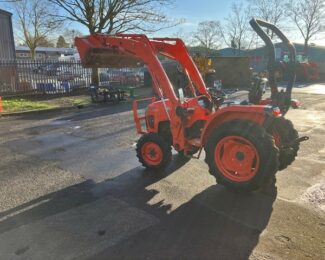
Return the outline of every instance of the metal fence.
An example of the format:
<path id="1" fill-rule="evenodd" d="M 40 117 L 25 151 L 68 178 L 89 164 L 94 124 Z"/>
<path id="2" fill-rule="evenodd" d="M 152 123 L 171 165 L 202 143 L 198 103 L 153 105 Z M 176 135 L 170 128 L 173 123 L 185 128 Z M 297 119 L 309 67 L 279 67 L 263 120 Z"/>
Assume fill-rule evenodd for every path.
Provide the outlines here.
<path id="1" fill-rule="evenodd" d="M 44 61 L 18 60 L 16 61 L 0 60 L 0 94 L 17 94 L 21 93 L 38 94 L 56 94 L 71 93 L 87 89 L 91 83 L 91 69 L 84 69 L 79 61 Z M 124 68 L 122 69 L 99 69 L 99 73 L 100 85 L 102 85 L 122 88 L 130 86 L 139 86 L 143 84 L 144 74 L 143 68 Z"/>

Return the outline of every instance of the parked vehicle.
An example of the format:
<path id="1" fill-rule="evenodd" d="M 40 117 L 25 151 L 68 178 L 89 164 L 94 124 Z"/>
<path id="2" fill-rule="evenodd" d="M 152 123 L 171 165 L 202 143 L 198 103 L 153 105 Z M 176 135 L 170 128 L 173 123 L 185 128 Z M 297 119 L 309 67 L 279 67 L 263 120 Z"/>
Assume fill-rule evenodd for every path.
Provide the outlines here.
<path id="1" fill-rule="evenodd" d="M 46 67 L 50 65 L 48 64 L 43 64 L 39 65 L 32 69 L 33 72 L 39 74 L 45 73 L 43 72 L 46 71 Z"/>
<path id="2" fill-rule="evenodd" d="M 55 76 L 59 70 L 60 64 L 58 63 L 44 63 L 46 64 L 42 64 L 36 67 L 32 70 L 34 73 L 47 75 L 50 76 Z"/>
<path id="3" fill-rule="evenodd" d="M 57 62 L 58 63 L 42 64 L 34 68 L 32 71 L 37 74 L 40 74 L 48 76 L 57 76 L 59 81 L 63 81 L 72 80 L 75 78 L 82 78 L 84 74 L 86 74 L 87 70 L 86 72 L 81 66 L 74 64 L 65 63 L 61 63 Z"/>

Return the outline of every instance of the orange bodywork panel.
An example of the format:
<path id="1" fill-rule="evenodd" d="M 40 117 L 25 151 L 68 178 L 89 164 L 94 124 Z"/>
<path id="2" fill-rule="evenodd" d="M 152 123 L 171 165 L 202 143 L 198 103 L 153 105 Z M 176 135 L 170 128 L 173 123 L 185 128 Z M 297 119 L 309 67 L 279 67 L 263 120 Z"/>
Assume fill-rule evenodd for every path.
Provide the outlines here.
<path id="1" fill-rule="evenodd" d="M 265 107 L 256 105 L 245 106 L 245 107 L 238 105 L 233 105 L 235 106 L 231 106 L 218 109 L 210 118 L 207 122 L 202 132 L 201 139 L 201 144 L 203 147 L 206 143 L 209 136 L 212 132 L 214 130 L 219 126 L 224 123 L 228 121 L 235 120 L 245 120 L 250 121 L 262 126 L 264 124 L 266 117 Z"/>
<path id="2" fill-rule="evenodd" d="M 169 100 L 162 100 L 151 103 L 148 107 L 146 113 L 146 117 L 154 119 L 154 123 L 150 126 L 148 124 L 149 132 L 158 132 L 159 124 L 161 122 L 165 122 L 170 121 L 170 117 L 168 115 L 167 111 L 171 110 L 172 105 Z M 207 122 L 211 115 L 211 111 L 200 106 L 196 98 L 185 99 L 184 105 L 183 105 L 185 109 L 189 109 L 196 112 L 191 113 L 191 110 L 188 114 L 182 121 L 182 126 L 184 129 L 190 127 L 199 120 Z"/>

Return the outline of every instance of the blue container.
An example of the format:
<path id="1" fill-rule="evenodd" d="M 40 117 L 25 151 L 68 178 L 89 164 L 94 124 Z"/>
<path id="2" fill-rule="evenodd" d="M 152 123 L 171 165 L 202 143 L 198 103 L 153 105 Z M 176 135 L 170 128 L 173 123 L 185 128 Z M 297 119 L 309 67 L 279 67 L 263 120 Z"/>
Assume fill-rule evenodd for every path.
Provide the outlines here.
<path id="1" fill-rule="evenodd" d="M 43 92 L 55 92 L 56 90 L 56 85 L 53 83 L 37 83 L 36 86 L 37 90 Z"/>
<path id="2" fill-rule="evenodd" d="M 65 93 L 68 93 L 72 91 L 72 90 L 71 86 L 69 82 L 65 82 L 61 83 L 61 88 L 63 88 Z"/>

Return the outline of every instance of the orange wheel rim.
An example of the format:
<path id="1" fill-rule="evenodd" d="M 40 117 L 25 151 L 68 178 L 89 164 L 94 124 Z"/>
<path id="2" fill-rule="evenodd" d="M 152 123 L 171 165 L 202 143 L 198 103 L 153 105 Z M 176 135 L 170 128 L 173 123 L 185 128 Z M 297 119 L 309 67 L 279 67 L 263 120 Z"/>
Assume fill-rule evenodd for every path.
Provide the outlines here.
<path id="1" fill-rule="evenodd" d="M 153 142 L 146 142 L 141 148 L 141 153 L 142 157 L 146 164 L 150 165 L 155 166 L 159 165 L 162 161 L 163 159 L 163 154 L 162 150 L 159 145 Z"/>
<path id="2" fill-rule="evenodd" d="M 218 168 L 224 176 L 232 181 L 239 182 L 243 182 L 251 180 L 256 174 L 259 168 L 260 162 L 259 155 L 255 147 L 251 142 L 246 139 L 242 137 L 236 136 L 228 136 L 221 139 L 217 144 L 215 151 L 215 161 Z"/>

